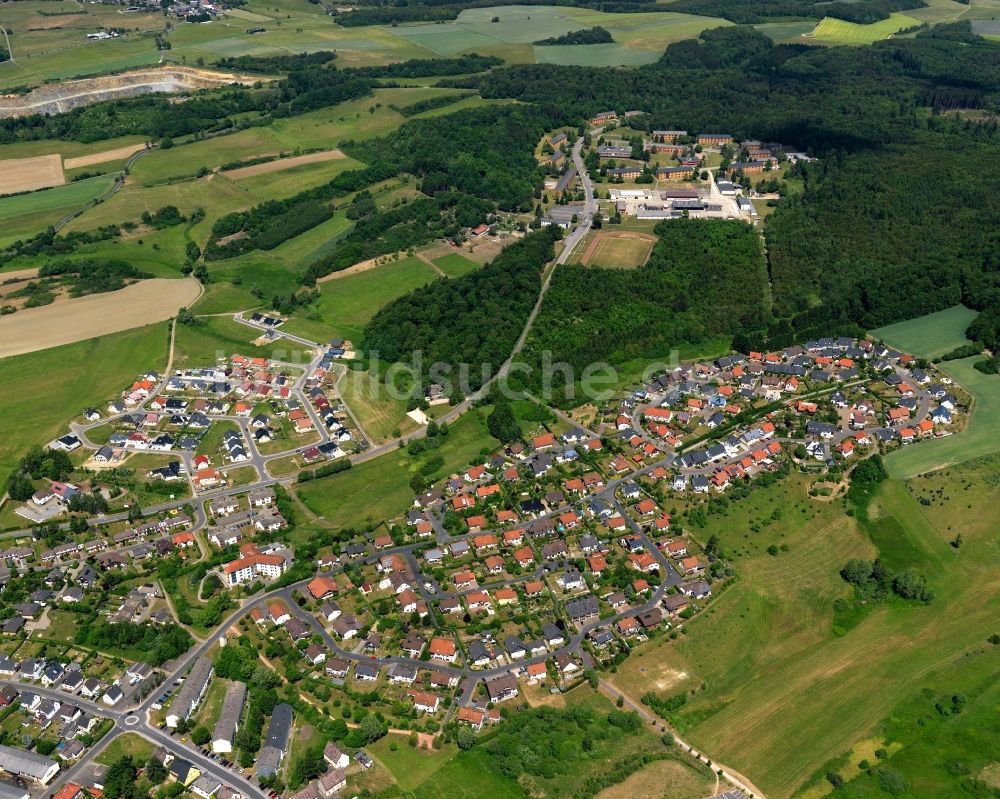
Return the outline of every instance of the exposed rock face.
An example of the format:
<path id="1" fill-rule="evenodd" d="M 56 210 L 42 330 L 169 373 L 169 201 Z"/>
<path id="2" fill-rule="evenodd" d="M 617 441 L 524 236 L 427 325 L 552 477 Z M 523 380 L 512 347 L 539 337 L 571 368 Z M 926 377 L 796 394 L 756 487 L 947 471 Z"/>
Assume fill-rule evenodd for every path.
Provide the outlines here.
<path id="1" fill-rule="evenodd" d="M 167 66 L 127 72 L 106 76 L 42 85 L 26 94 L 16 95 L 0 95 L 0 118 L 22 117 L 39 114 L 53 115 L 98 102 L 153 93 L 175 93 L 234 84 L 250 85 L 262 78 L 174 66 Z"/>

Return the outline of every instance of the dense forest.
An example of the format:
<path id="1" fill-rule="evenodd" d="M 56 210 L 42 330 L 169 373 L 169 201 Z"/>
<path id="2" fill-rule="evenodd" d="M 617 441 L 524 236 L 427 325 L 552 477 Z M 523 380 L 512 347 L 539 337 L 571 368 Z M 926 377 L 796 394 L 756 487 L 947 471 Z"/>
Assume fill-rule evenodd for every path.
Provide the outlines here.
<path id="1" fill-rule="evenodd" d="M 581 45 L 592 44 L 613 43 L 614 39 L 608 30 L 600 26 L 595 26 L 591 28 L 574 31 L 561 35 L 535 41 L 535 45 L 543 46 L 562 45 Z"/>
<path id="2" fill-rule="evenodd" d="M 490 376 L 510 354 L 539 293 L 542 268 L 554 257 L 554 242 L 560 234 L 556 228 L 546 228 L 530 234 L 505 250 L 482 269 L 458 278 L 437 281 L 388 304 L 377 313 L 365 330 L 364 349 L 386 362 L 409 361 L 413 353 L 420 353 L 425 366 L 438 363 L 471 365 L 470 388 L 477 389 L 485 379 L 480 365 L 487 365 L 485 376 Z"/>
<path id="3" fill-rule="evenodd" d="M 384 138 L 345 144 L 345 152 L 366 163 L 392 163 L 400 170 L 421 177 L 421 190 L 432 195 L 442 191 L 453 190 L 490 200 L 505 209 L 529 210 L 534 191 L 540 180 L 533 151 L 539 139 L 553 124 L 553 118 L 538 108 L 503 105 L 470 109 L 440 117 L 412 120 Z"/>
<path id="4" fill-rule="evenodd" d="M 751 226 L 739 221 L 679 219 L 660 222 L 654 230 L 660 237 L 646 266 L 635 269 L 604 269 L 580 266 L 560 266 L 555 273 L 526 347 L 526 362 L 538 365 L 543 359 L 571 365 L 577 375 L 589 364 L 599 361 L 616 363 L 646 354 L 662 355 L 683 343 L 730 335 L 744 328 L 757 329 L 766 317 L 767 275 L 759 236 Z M 558 395 L 562 387 L 562 375 L 555 375 L 553 387 Z M 536 372 L 530 380 L 537 387 L 542 376 Z"/>
<path id="5" fill-rule="evenodd" d="M 964 302 L 981 309 L 998 294 L 997 205 L 981 199 L 994 196 L 1000 185 L 1000 162 L 988 156 L 1000 142 L 996 121 L 989 115 L 977 122 L 940 115 L 955 108 L 981 110 L 1000 108 L 1000 46 L 972 35 L 968 23 L 938 26 L 911 39 L 893 39 L 865 48 L 816 48 L 773 44 L 753 29 L 734 27 L 703 32 L 701 40 L 673 43 L 655 66 L 636 70 L 593 70 L 545 65 L 514 66 L 453 83 L 478 86 L 486 97 L 509 97 L 545 105 L 551 115 L 577 121 L 603 109 L 642 108 L 650 115 L 629 122 L 634 127 L 727 130 L 737 137 L 775 141 L 816 154 L 821 160 L 801 167 L 806 191 L 783 199 L 765 225 L 774 302 L 773 318 L 761 317 L 757 326 L 741 327 L 736 341 L 739 347 L 779 346 L 810 335 L 853 332 Z"/>
<path id="6" fill-rule="evenodd" d="M 483 56 L 473 53 L 452 58 L 416 59 L 384 65 L 352 68 L 346 71 L 358 76 L 374 78 L 407 78 L 469 74 L 480 72 L 502 64 L 503 60 L 494 56 Z"/>
<path id="7" fill-rule="evenodd" d="M 329 63 L 336 59 L 336 53 L 332 51 L 316 51 L 318 52 L 289 55 L 224 57 L 215 62 L 218 68 L 231 70 L 239 72 L 253 72 L 270 75 L 281 75 L 290 71 L 315 66 L 321 66 Z"/>

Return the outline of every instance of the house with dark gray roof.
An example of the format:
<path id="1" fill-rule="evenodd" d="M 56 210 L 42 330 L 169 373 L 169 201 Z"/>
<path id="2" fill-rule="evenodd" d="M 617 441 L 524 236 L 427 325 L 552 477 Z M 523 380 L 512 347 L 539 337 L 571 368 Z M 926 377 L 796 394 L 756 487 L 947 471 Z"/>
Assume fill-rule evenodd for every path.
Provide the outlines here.
<path id="1" fill-rule="evenodd" d="M 247 691 L 246 684 L 239 682 L 233 682 L 227 688 L 219 719 L 214 729 L 212 741 L 212 745 L 214 753 L 231 753 L 233 749 L 233 741 L 239 726 Z"/>

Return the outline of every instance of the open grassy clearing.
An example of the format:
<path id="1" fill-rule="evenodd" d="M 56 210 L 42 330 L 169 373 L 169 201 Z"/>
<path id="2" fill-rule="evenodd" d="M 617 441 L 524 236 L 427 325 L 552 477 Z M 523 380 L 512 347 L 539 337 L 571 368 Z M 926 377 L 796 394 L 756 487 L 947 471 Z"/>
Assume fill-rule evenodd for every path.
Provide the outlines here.
<path id="1" fill-rule="evenodd" d="M 871 337 L 884 342 L 905 352 L 929 359 L 941 356 L 961 345 L 970 343 L 965 334 L 968 327 L 978 314 L 973 310 L 960 305 L 956 305 L 948 309 L 870 331 Z"/>
<path id="2" fill-rule="evenodd" d="M 191 233 L 191 226 L 186 223 L 158 231 L 141 228 L 134 231 L 123 231 L 121 237 L 83 245 L 66 258 L 72 260 L 87 258 L 103 258 L 124 260 L 155 277 L 177 278 L 182 276 L 181 267 L 185 258 L 185 247 Z M 23 257 L 14 260 L 0 272 L 0 276 L 39 266 L 44 260 L 39 258 Z"/>
<path id="3" fill-rule="evenodd" d="M 503 777 L 490 767 L 490 757 L 481 750 L 470 750 L 447 761 L 435 773 L 434 777 L 421 783 L 412 795 L 417 799 L 522 799 L 527 795 L 516 782 Z"/>
<path id="4" fill-rule="evenodd" d="M 144 764 L 149 758 L 153 750 L 153 744 L 137 734 L 131 733 L 126 733 L 119 736 L 107 746 L 105 750 L 97 757 L 95 761 L 109 766 L 125 756 L 131 756 L 136 764 Z"/>
<path id="5" fill-rule="evenodd" d="M 889 38 L 897 31 L 919 25 L 922 21 L 909 15 L 897 12 L 890 15 L 887 19 L 864 25 L 829 17 L 824 18 L 807 37 L 812 40 L 834 44 L 865 45 Z"/>
<path id="6" fill-rule="evenodd" d="M 604 44 L 540 46 L 533 47 L 534 58 L 538 63 L 568 66 L 610 67 L 625 66 L 637 66 L 654 63 L 659 59 L 660 55 L 655 50 L 637 49 L 618 43 L 606 43 Z"/>
<path id="7" fill-rule="evenodd" d="M 985 0 L 985 2 L 971 2 L 967 4 L 953 0 L 926 0 L 926 7 L 911 9 L 906 12 L 909 16 L 933 24 L 956 21 L 960 19 L 975 19 L 979 16 L 989 16 L 996 13 L 1000 8 L 994 0 Z"/>
<path id="8" fill-rule="evenodd" d="M 405 449 L 392 452 L 335 475 L 301 484 L 294 489 L 312 511 L 337 527 L 368 527 L 403 513 L 412 503 L 413 491 L 409 484 L 412 477 L 420 471 L 422 466 L 429 466 L 428 479 L 437 479 L 469 464 L 485 449 L 495 446 L 497 442 L 488 433 L 484 422 L 490 408 L 484 407 L 465 414 L 451 426 L 449 434 L 441 446 L 415 458 L 409 455 Z M 441 463 L 435 468 L 429 467 Z"/>
<path id="9" fill-rule="evenodd" d="M 367 371 L 349 370 L 337 385 L 342 396 L 364 429 L 373 440 L 379 443 L 417 429 L 418 425 L 407 416 L 407 399 L 397 399 L 390 395 L 388 388 Z"/>
<path id="10" fill-rule="evenodd" d="M 166 361 L 168 324 L 161 323 L 129 331 L 30 354 L 0 360 L 0 371 L 4 376 L 0 391 L 0 406 L 5 410 L 0 416 L 0 479 L 4 480 L 25 450 L 34 444 L 43 444 L 65 429 L 65 421 L 89 405 L 102 407 L 108 399 L 114 398 L 140 373 L 150 369 L 163 370 Z"/>
<path id="11" fill-rule="evenodd" d="M 994 646 L 985 643 L 957 660 L 949 667 L 927 677 L 920 693 L 899 704 L 882 725 L 890 756 L 883 766 L 903 775 L 909 786 L 906 796 L 945 798 L 969 796 L 974 790 L 988 796 L 1000 786 L 1000 718 L 997 708 L 1000 697 L 1000 651 Z M 843 795 L 852 799 L 888 795 L 881 789 L 877 768 L 873 774 L 850 768 L 856 761 L 841 770 L 854 778 L 845 788 Z M 950 712 L 951 696 L 964 696 L 965 701 L 959 712 Z M 877 760 L 868 756 L 869 764 Z"/>
<path id="12" fill-rule="evenodd" d="M 711 794 L 715 786 L 714 780 L 676 760 L 662 760 L 653 762 L 631 775 L 622 782 L 598 793 L 596 799 L 660 799 L 665 796 L 674 799 L 700 799 Z"/>
<path id="13" fill-rule="evenodd" d="M 512 60 L 595 66 L 618 65 L 634 65 L 656 61 L 669 42 L 694 37 L 707 28 L 731 24 L 722 19 L 670 13 L 615 14 L 584 9 L 546 6 L 506 6 L 502 7 L 463 10 L 457 20 L 443 23 L 404 25 L 393 28 L 394 33 L 439 55 L 452 55 L 466 50 L 507 57 L 513 45 Z M 533 47 L 532 42 L 594 25 L 606 27 L 617 41 L 613 44 Z"/>
<path id="14" fill-rule="evenodd" d="M 129 220 L 137 222 L 144 209 L 153 212 L 166 205 L 174 205 L 185 215 L 189 215 L 200 207 L 213 209 L 213 214 L 220 214 L 252 205 L 258 200 L 245 189 L 230 181 L 221 181 L 216 185 L 205 179 L 187 181 L 155 187 L 142 187 L 130 176 L 124 188 L 105 201 L 91 208 L 68 224 L 65 231 L 82 231 Z M 92 179 L 96 181 L 108 179 L 103 177 Z"/>
<path id="15" fill-rule="evenodd" d="M 816 26 L 815 20 L 805 20 L 801 21 L 764 23 L 753 25 L 753 27 L 776 42 L 783 43 L 790 43 L 801 42 L 802 38 L 813 31 Z"/>
<path id="16" fill-rule="evenodd" d="M 397 783 L 403 791 L 413 791 L 439 769 L 455 757 L 458 752 L 457 745 L 447 743 L 437 750 L 424 750 L 409 746 L 406 740 L 400 736 L 388 735 L 373 744 L 366 750 L 392 774 Z M 390 747 L 395 743 L 395 751 Z"/>
<path id="17" fill-rule="evenodd" d="M 107 192 L 113 185 L 116 175 L 103 175 L 97 177 L 22 195 L 0 198 L 0 246 L 41 231 L 58 221 L 68 214 Z"/>

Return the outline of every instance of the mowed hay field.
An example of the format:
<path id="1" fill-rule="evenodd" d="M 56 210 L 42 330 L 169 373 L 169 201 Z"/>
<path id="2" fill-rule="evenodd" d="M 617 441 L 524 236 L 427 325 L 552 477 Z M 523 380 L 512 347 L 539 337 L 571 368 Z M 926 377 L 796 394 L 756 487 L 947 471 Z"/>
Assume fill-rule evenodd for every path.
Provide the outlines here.
<path id="1" fill-rule="evenodd" d="M 433 259 L 433 263 L 447 275 L 450 277 L 457 277 L 479 269 L 482 264 L 475 262 L 464 256 L 457 253 L 451 253 L 438 258 Z"/>
<path id="2" fill-rule="evenodd" d="M 166 363 L 169 325 L 158 323 L 132 330 L 33 353 L 0 359 L 0 373 L 5 377 L 0 383 L 0 406 L 5 410 L 0 416 L 0 480 L 5 480 L 17 461 L 31 445 L 45 443 L 64 431 L 67 420 L 77 416 L 87 405 L 102 408 L 107 401 L 116 397 L 139 374 L 151 369 L 162 371 Z"/>
<path id="3" fill-rule="evenodd" d="M 920 25 L 920 20 L 902 13 L 893 13 L 887 19 L 864 25 L 829 17 L 824 18 L 807 37 L 813 40 L 835 44 L 865 45 L 888 38 L 900 30 Z"/>
<path id="4" fill-rule="evenodd" d="M 875 607 L 850 630 L 833 629 L 833 602 L 851 593 L 837 574 L 848 558 L 873 558 L 877 549 L 838 502 L 819 503 L 805 496 L 801 478 L 794 477 L 731 505 L 727 512 L 710 516 L 708 529 L 693 531 L 700 540 L 715 532 L 734 558 L 739 580 L 687 625 L 686 634 L 644 655 L 637 651 L 609 680 L 635 693 L 647 684 L 641 666 L 663 662 L 672 672 L 688 674 L 686 681 L 662 693 L 668 697 L 688 688 L 694 692 L 674 718 L 685 738 L 758 783 L 772 798 L 790 797 L 825 773 L 825 764 L 873 734 L 896 705 L 918 690 L 927 675 L 950 668 L 968 648 L 979 645 L 994 631 L 1000 604 L 1000 579 L 990 554 L 1000 542 L 1000 508 L 992 491 L 948 492 L 935 516 L 926 513 L 915 497 L 925 479 L 885 483 L 876 500 L 879 528 L 892 534 L 878 537 L 879 553 L 893 569 L 915 561 L 937 595 L 928 606 L 891 602 Z M 957 517 L 982 521 L 963 527 L 965 544 L 957 551 L 947 544 L 956 531 L 942 529 L 943 519 Z M 780 548 L 774 557 L 765 551 L 772 543 Z M 749 530 L 754 521 L 761 525 L 759 533 Z"/>
<path id="5" fill-rule="evenodd" d="M 657 236 L 629 231 L 602 231 L 594 234 L 582 256 L 582 263 L 588 266 L 612 268 L 631 268 L 641 266 L 647 261 Z"/>
<path id="6" fill-rule="evenodd" d="M 192 304 L 200 294 L 200 284 L 192 278 L 142 280 L 118 291 L 96 294 L 54 302 L 50 305 L 20 310 L 14 314 L 0 317 L 0 358 L 33 352 L 130 329 L 170 318 L 181 308 Z"/>
<path id="7" fill-rule="evenodd" d="M 115 182 L 117 175 L 103 175 L 97 177 L 22 195 L 0 198 L 0 246 L 38 233 L 89 202 L 105 194 Z"/>
<path id="8" fill-rule="evenodd" d="M 597 794 L 597 799 L 660 799 L 665 796 L 674 799 L 700 799 L 711 794 L 715 785 L 715 781 L 676 760 L 662 760 L 653 762 L 637 771 L 618 784 L 605 789 Z"/>
<path id="9" fill-rule="evenodd" d="M 57 155 L 44 155 L 35 157 L 0 161 L 0 195 L 29 191 L 63 185 L 65 181 L 61 157 Z"/>
<path id="10" fill-rule="evenodd" d="M 929 359 L 942 356 L 957 347 L 969 343 L 965 334 L 968 327 L 978 314 L 973 310 L 959 305 L 944 310 L 870 331 L 870 335 L 873 339 L 882 341 L 905 352 Z"/>

